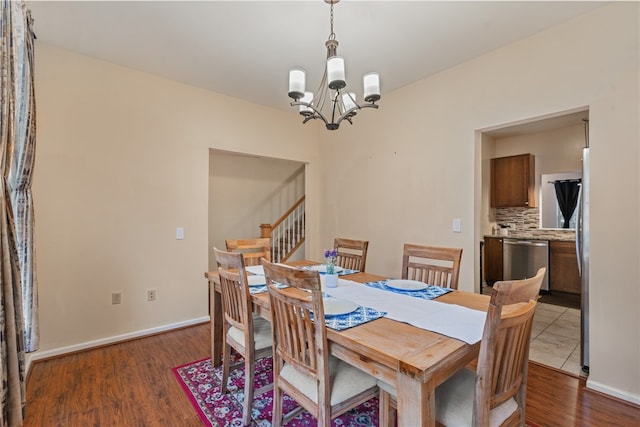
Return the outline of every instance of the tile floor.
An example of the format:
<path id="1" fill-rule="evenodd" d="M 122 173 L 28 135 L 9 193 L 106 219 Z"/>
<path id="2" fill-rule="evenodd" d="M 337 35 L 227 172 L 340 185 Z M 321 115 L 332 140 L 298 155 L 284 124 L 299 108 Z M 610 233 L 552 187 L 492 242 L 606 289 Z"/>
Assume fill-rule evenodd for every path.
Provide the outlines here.
<path id="1" fill-rule="evenodd" d="M 562 370 L 578 376 L 587 376 L 582 370 L 580 364 L 580 310 L 557 305 L 538 302 L 536 309 L 532 331 L 529 359 L 536 362 Z M 491 295 L 491 286 L 484 286 L 482 294 Z"/>
<path id="2" fill-rule="evenodd" d="M 530 347 L 530 360 L 574 374 L 584 376 L 580 366 L 580 310 L 551 304 L 538 303 L 535 314 Z"/>

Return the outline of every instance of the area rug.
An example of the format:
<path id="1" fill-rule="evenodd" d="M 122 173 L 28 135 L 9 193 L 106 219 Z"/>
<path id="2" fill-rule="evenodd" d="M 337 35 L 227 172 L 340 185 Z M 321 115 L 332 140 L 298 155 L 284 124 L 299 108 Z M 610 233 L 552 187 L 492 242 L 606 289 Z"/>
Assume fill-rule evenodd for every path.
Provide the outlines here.
<path id="1" fill-rule="evenodd" d="M 244 373 L 242 368 L 231 372 L 227 395 L 221 394 L 221 382 L 222 372 L 221 367 L 212 368 L 211 359 L 207 358 L 174 368 L 173 372 L 193 406 L 205 426 L 222 427 L 242 427 L 242 406 L 244 399 Z M 333 420 L 332 427 L 357 427 L 378 426 L 378 400 L 374 398 Z M 259 395 L 255 396 L 252 410 L 253 426 L 271 427 L 273 396 L 273 389 Z M 272 359 L 268 357 L 256 361 L 255 389 L 272 382 Z M 290 427 L 317 426 L 316 419 L 304 410 L 298 417 L 291 420 L 286 426 Z M 287 413 L 298 405 L 295 401 L 285 395 L 283 406 L 283 412 Z M 528 421 L 526 427 L 541 427 L 536 424 Z"/>
<path id="2" fill-rule="evenodd" d="M 244 399 L 244 369 L 237 369 L 231 372 L 227 395 L 221 394 L 221 382 L 222 372 L 221 367 L 212 368 L 211 360 L 207 358 L 172 369 L 175 375 L 199 416 L 205 426 L 225 427 L 242 426 L 242 406 Z M 374 398 L 333 420 L 332 425 L 336 427 L 365 427 L 378 425 L 378 401 Z M 255 396 L 252 411 L 253 425 L 263 427 L 271 427 L 273 396 L 273 389 L 259 395 Z M 256 361 L 255 388 L 257 389 L 273 381 L 272 362 L 271 356 Z M 304 410 L 299 416 L 291 420 L 286 426 L 290 427 L 317 426 L 316 419 Z M 286 395 L 283 401 L 283 412 L 287 413 L 299 405 Z"/>

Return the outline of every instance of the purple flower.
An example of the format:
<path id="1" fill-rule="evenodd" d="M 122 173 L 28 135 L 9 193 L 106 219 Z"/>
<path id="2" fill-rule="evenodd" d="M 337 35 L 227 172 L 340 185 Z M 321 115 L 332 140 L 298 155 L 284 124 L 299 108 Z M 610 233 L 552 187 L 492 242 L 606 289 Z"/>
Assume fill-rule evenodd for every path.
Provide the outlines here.
<path id="1" fill-rule="evenodd" d="M 324 254 L 325 258 L 336 258 L 337 256 L 337 249 L 333 248 L 335 249 L 325 250 Z"/>
<path id="2" fill-rule="evenodd" d="M 337 261 L 337 248 L 334 248 L 329 250 L 325 250 L 324 254 L 326 261 L 326 272 L 329 274 L 334 274 L 335 270 L 335 266 Z"/>

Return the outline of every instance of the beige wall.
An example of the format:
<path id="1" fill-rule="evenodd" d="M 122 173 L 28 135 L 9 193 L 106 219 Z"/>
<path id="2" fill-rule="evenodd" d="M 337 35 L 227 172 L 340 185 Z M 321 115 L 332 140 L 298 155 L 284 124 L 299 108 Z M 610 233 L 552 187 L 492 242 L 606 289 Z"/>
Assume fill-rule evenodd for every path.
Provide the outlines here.
<path id="1" fill-rule="evenodd" d="M 34 357 L 42 357 L 120 338 L 208 319 L 207 285 L 202 273 L 208 270 L 208 218 L 209 150 L 213 148 L 308 163 L 306 192 L 313 196 L 317 191 L 315 129 L 302 126 L 290 115 L 74 54 L 37 43 L 36 89 L 37 93 L 38 141 L 34 188 L 41 330 L 41 350 Z M 316 216 L 310 215 L 309 241 L 317 235 Z M 122 291 L 122 305 L 111 305 L 111 292 Z M 156 289 L 156 302 L 146 302 L 146 289 Z M 185 240 L 175 240 L 176 227 L 185 227 Z M 247 119 L 253 121 L 251 126 L 239 125 Z"/>
<path id="2" fill-rule="evenodd" d="M 535 157 L 535 188 L 536 200 L 539 200 L 540 178 L 541 174 L 581 171 L 582 167 L 582 149 L 585 145 L 584 126 L 576 125 L 553 130 L 505 138 L 497 138 L 495 142 L 496 157 L 508 156 L 526 153 L 532 153 Z"/>
<path id="3" fill-rule="evenodd" d="M 496 138 L 496 156 L 500 157 L 528 153 L 534 154 L 536 162 L 536 176 L 543 174 L 581 170 L 581 163 L 582 149 L 585 145 L 584 125 L 575 125 L 557 129 L 504 138 Z"/>
<path id="4" fill-rule="evenodd" d="M 639 182 L 639 136 L 638 43 L 638 3 L 623 3 L 609 6 L 463 64 L 384 96 L 379 111 L 364 111 L 356 118 L 354 126 L 323 135 L 323 157 L 327 163 L 326 187 L 321 194 L 321 240 L 326 245 L 330 236 L 337 234 L 365 235 L 370 241 L 368 265 L 373 272 L 397 277 L 400 273 L 402 243 L 407 242 L 462 247 L 464 251 L 461 269 L 460 288 L 471 291 L 479 280 L 479 240 L 483 231 L 479 219 L 483 210 L 481 184 L 481 146 L 478 131 L 555 113 L 588 107 L 590 111 L 591 175 L 591 338 L 592 347 L 589 386 L 640 403 L 640 311 Z M 462 233 L 452 233 L 452 218 L 461 218 Z M 344 191 L 346 181 L 359 191 Z M 613 210 L 624 200 L 626 208 Z"/>
<path id="5" fill-rule="evenodd" d="M 460 287 L 471 291 L 478 278 L 477 267 L 481 204 L 481 144 L 477 131 L 538 116 L 587 106 L 590 110 L 592 159 L 591 370 L 588 386 L 640 403 L 640 324 L 639 171 L 638 3 L 625 3 L 610 6 L 383 96 L 380 110 L 363 110 L 352 125 L 344 124 L 337 132 L 328 132 L 313 124 L 301 125 L 294 115 L 278 112 L 40 45 L 37 46 L 38 148 L 34 185 L 43 351 L 58 351 L 65 346 L 81 346 L 95 341 L 206 317 L 206 290 L 202 273 L 207 267 L 207 200 L 208 150 L 212 148 L 307 162 L 306 184 L 308 233 L 307 254 L 316 260 L 336 235 L 370 240 L 370 272 L 398 276 L 403 242 L 463 247 Z M 143 299 L 146 288 L 158 289 L 158 301 L 149 304 Z M 110 306 L 110 292 L 123 290 L 123 305 Z M 452 218 L 462 219 L 462 233 L 451 233 Z M 185 226 L 186 240 L 175 241 L 175 226 Z M 624 197 L 627 206 L 612 219 L 612 209 Z M 249 118 L 253 126 L 239 126 L 237 122 Z M 621 182 L 626 183 L 624 195 L 615 191 Z"/>

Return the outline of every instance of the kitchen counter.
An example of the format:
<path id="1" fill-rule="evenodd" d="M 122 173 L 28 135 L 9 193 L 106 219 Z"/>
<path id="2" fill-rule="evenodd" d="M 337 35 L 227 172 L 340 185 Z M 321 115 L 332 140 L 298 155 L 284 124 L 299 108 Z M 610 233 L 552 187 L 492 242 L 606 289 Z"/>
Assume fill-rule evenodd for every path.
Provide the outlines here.
<path id="1" fill-rule="evenodd" d="M 515 239 L 540 240 L 555 241 L 575 241 L 575 230 L 544 229 L 518 230 L 512 230 L 510 228 L 507 235 L 487 234 L 484 237 L 504 238 Z"/>

